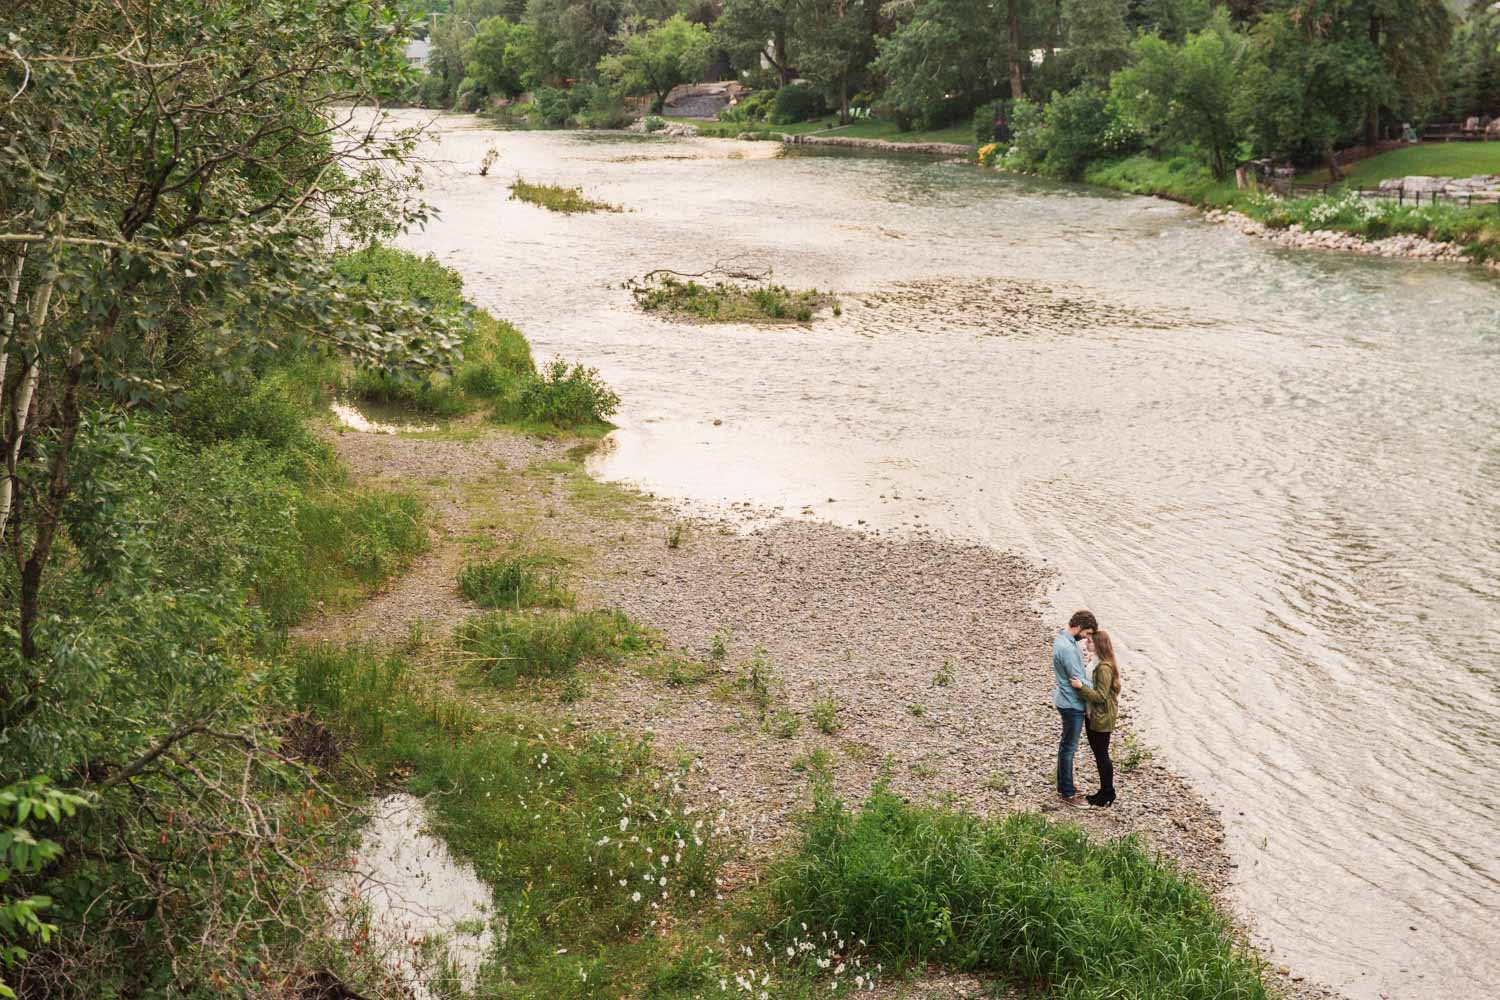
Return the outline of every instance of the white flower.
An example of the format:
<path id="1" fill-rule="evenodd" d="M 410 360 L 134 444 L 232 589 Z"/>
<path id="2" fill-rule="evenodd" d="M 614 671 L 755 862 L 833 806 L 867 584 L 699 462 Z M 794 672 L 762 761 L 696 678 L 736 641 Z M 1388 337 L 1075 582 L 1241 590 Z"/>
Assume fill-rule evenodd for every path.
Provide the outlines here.
<path id="1" fill-rule="evenodd" d="M 642 898 L 642 894 L 638 891 L 637 891 L 632 894 L 631 898 L 632 902 L 636 903 L 640 902 Z"/>

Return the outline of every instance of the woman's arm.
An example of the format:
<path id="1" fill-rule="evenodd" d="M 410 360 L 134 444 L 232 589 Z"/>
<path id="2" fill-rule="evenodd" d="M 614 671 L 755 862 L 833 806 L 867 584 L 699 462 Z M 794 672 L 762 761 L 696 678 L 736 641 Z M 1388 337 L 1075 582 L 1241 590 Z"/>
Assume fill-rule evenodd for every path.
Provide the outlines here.
<path id="1" fill-rule="evenodd" d="M 1108 693 L 1113 681 L 1112 670 L 1108 664 L 1101 662 L 1096 669 L 1093 687 L 1085 686 L 1074 688 L 1087 704 L 1103 707 L 1108 705 Z"/>

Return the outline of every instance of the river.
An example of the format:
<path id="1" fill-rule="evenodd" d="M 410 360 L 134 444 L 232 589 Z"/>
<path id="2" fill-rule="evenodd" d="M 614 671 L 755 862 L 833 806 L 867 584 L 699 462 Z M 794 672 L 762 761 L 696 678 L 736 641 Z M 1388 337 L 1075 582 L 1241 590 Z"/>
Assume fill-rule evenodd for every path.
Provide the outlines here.
<path id="1" fill-rule="evenodd" d="M 1357 997 L 1492 997 L 1500 978 L 1500 805 L 1490 786 L 1500 762 L 1500 283 L 1473 268 L 1292 251 L 1251 240 L 1170 203 L 1014 178 L 931 160 L 802 152 L 777 158 L 766 144 L 545 132 L 490 132 L 463 116 L 440 116 L 422 149 L 433 161 L 427 196 L 442 216 L 404 241 L 458 268 L 473 299 L 525 329 L 542 358 L 557 352 L 596 365 L 624 397 L 616 442 L 596 471 L 699 506 L 738 504 L 874 530 L 929 529 L 1028 553 L 1057 570 L 1056 617 L 1086 604 L 1121 643 L 1127 708 L 1149 740 L 1223 812 L 1239 874 L 1234 898 L 1275 960 Z M 658 267 L 698 272 L 719 262 L 773 267 L 776 281 L 835 290 L 844 310 L 808 328 L 693 327 L 638 314 L 620 282 Z M 517 173 L 532 181 L 577 184 L 627 212 L 561 217 L 506 198 Z M 476 165 L 491 144 L 501 155 L 489 178 Z"/>

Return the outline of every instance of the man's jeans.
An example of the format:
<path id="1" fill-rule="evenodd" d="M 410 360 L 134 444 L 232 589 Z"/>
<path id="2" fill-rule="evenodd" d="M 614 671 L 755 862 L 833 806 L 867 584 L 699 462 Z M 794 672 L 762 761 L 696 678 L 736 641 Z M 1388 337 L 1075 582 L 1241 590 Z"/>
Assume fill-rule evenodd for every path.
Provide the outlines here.
<path id="1" fill-rule="evenodd" d="M 1071 798 L 1078 793 L 1074 784 L 1074 759 L 1085 718 L 1085 711 L 1074 709 L 1058 708 L 1062 721 L 1062 729 L 1058 755 L 1057 778 L 1058 791 L 1063 797 Z"/>

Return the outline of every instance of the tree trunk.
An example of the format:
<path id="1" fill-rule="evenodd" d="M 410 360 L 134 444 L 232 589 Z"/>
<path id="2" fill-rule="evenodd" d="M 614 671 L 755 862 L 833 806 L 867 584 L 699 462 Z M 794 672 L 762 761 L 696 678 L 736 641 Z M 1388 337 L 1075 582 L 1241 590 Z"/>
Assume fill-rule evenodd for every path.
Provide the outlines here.
<path id="1" fill-rule="evenodd" d="M 791 80 L 790 65 L 787 50 L 786 30 L 784 25 L 778 25 L 773 36 L 773 41 L 776 57 L 773 62 L 778 71 L 781 87 L 790 84 Z"/>
<path id="2" fill-rule="evenodd" d="M 59 409 L 60 421 L 57 440 L 52 444 L 51 476 L 47 491 L 37 501 L 35 534 L 30 553 L 21 571 L 19 631 L 22 656 L 33 660 L 37 654 L 35 630 L 40 613 L 40 596 L 43 577 L 61 521 L 63 503 L 69 490 L 71 449 L 81 422 L 79 391 L 83 368 L 83 353 L 75 347 L 66 371 Z"/>
<path id="3" fill-rule="evenodd" d="M 846 125 L 850 124 L 847 73 L 840 76 L 840 113 L 839 117 L 840 125 Z"/>
<path id="4" fill-rule="evenodd" d="M 1011 96 L 1012 100 L 1019 100 L 1023 95 L 1023 86 L 1021 56 L 1021 39 L 1018 0 L 1008 0 L 1008 59 L 1009 63 Z"/>
<path id="5" fill-rule="evenodd" d="M 1326 151 L 1326 156 L 1330 179 L 1330 183 L 1338 183 L 1344 179 L 1344 174 L 1340 171 L 1337 159 L 1337 151 L 1330 145 Z"/>
<path id="6" fill-rule="evenodd" d="M 1374 146 L 1379 140 L 1379 128 L 1380 108 L 1379 101 L 1372 98 L 1370 107 L 1368 109 L 1365 130 L 1365 145 Z M 1369 40 L 1378 53 L 1380 47 L 1381 33 L 1381 23 L 1378 14 L 1372 13 L 1370 17 L 1369 28 Z"/>

